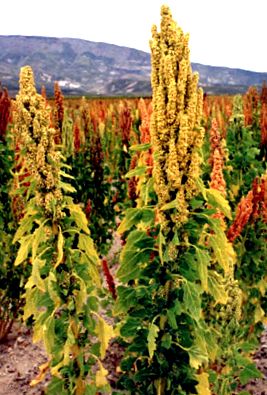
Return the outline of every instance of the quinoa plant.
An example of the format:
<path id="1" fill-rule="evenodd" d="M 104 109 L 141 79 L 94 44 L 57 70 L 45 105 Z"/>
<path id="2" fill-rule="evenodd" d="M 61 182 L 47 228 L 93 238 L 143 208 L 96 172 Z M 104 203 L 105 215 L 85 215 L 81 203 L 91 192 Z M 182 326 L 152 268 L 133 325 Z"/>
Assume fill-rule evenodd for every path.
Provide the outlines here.
<path id="1" fill-rule="evenodd" d="M 173 20 L 169 8 L 164 5 L 161 10 L 161 32 L 153 28 L 151 41 L 153 106 L 150 131 L 152 144 L 143 144 L 131 148 L 148 153 L 151 146 L 153 150 L 153 171 L 151 175 L 151 163 L 143 172 L 139 166 L 134 174 L 140 178 L 137 206 L 127 210 L 118 231 L 124 235 L 126 242 L 120 256 L 120 265 L 117 275 L 121 283 L 117 288 L 118 295 L 114 312 L 120 319 L 118 329 L 126 350 L 121 365 L 122 374 L 117 385 L 132 394 L 211 394 L 208 370 L 209 362 L 216 360 L 219 337 L 224 336 L 210 324 L 206 305 L 210 304 L 224 306 L 228 301 L 228 283 L 233 280 L 234 252 L 221 227 L 219 220 L 210 216 L 217 211 L 212 207 L 220 207 L 226 216 L 231 217 L 229 205 L 219 191 L 204 186 L 199 179 L 201 172 L 201 150 L 204 134 L 201 123 L 202 109 L 202 91 L 198 87 L 198 76 L 192 73 L 189 59 L 188 38 Z M 236 309 L 233 305 L 233 315 Z"/>
<path id="2" fill-rule="evenodd" d="M 33 385 L 41 381 L 48 371 L 53 377 L 48 387 L 48 394 L 94 394 L 98 389 L 107 387 L 106 371 L 101 362 L 109 340 L 112 335 L 112 329 L 99 314 L 100 299 L 104 296 L 101 290 L 101 280 L 99 274 L 99 259 L 90 236 L 86 217 L 79 205 L 74 203 L 72 198 L 67 195 L 74 190 L 63 178 L 71 176 L 64 172 L 64 165 L 62 155 L 55 143 L 55 129 L 50 126 L 50 110 L 43 97 L 36 92 L 33 73 L 29 65 L 21 68 L 20 79 L 20 91 L 16 98 L 16 110 L 14 120 L 14 133 L 18 135 L 22 145 L 22 151 L 24 155 L 23 168 L 28 174 L 29 184 L 24 216 L 14 238 L 14 243 L 20 244 L 15 264 L 27 267 L 30 261 L 31 273 L 25 286 L 25 295 L 24 320 L 33 319 L 33 341 L 43 341 L 49 361 L 40 367 L 40 375 L 30 384 Z M 93 365 L 96 373 L 92 370 Z"/>

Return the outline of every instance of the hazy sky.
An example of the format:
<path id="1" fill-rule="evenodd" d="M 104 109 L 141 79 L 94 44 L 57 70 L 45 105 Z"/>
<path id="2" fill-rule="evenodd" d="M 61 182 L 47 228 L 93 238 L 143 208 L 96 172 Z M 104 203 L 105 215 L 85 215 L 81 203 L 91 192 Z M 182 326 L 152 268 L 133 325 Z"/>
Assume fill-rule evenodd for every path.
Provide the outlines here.
<path id="1" fill-rule="evenodd" d="M 6 0 L 1 3 L 1 11 L 0 34 L 30 35 L 81 38 L 92 41 L 98 41 L 131 47 L 149 52 L 149 40 L 151 36 L 151 28 L 153 24 L 158 25 L 160 20 L 160 9 L 162 4 L 169 5 L 174 19 L 185 33 L 190 33 L 191 61 L 209 65 L 224 66 L 256 71 L 262 71 L 267 72 L 267 25 L 266 20 L 267 0 L 131 0 Z"/>

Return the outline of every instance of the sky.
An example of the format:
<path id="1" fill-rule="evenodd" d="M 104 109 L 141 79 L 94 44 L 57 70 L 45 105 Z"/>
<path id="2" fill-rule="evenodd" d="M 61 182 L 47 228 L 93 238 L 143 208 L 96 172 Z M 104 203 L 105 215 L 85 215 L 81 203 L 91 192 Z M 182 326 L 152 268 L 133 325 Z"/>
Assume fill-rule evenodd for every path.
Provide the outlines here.
<path id="1" fill-rule="evenodd" d="M 267 25 L 266 20 L 267 0 L 143 0 L 6 0 L 1 3 L 1 12 L 0 35 L 29 35 L 57 37 L 80 38 L 91 41 L 103 42 L 130 47 L 150 52 L 149 43 L 151 36 L 151 28 L 153 24 L 160 25 L 160 9 L 163 4 L 169 5 L 174 19 L 184 32 L 190 34 L 190 61 L 208 65 L 229 67 L 262 72 L 267 72 Z"/>

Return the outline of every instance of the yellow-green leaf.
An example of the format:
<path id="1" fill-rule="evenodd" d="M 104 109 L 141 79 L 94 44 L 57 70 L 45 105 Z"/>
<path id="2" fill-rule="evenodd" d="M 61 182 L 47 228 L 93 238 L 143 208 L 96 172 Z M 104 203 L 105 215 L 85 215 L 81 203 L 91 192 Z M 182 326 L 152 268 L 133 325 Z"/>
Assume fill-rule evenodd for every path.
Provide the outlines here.
<path id="1" fill-rule="evenodd" d="M 36 256 L 38 249 L 39 246 L 41 242 L 45 242 L 46 236 L 45 237 L 44 226 L 45 222 L 41 225 L 35 230 L 33 234 L 32 251 L 32 259 L 34 260 Z"/>
<path id="2" fill-rule="evenodd" d="M 190 316 L 196 320 L 199 320 L 201 316 L 201 305 L 200 290 L 198 285 L 193 283 L 189 281 L 185 281 L 183 284 L 183 288 L 184 294 L 183 299 L 185 308 L 188 312 Z"/>
<path id="3" fill-rule="evenodd" d="M 57 259 L 54 267 L 56 268 L 62 261 L 63 259 L 64 254 L 63 250 L 64 240 L 61 228 L 62 227 L 58 226 L 59 230 L 58 234 L 57 247 Z"/>
<path id="4" fill-rule="evenodd" d="M 130 146 L 130 151 L 138 151 L 136 152 L 143 151 L 147 151 L 150 147 L 151 149 L 151 143 L 144 143 L 142 144 L 138 144 Z"/>
<path id="5" fill-rule="evenodd" d="M 130 178 L 138 176 L 141 176 L 145 174 L 147 169 L 147 166 L 140 166 L 133 169 L 126 173 L 125 178 Z"/>
<path id="6" fill-rule="evenodd" d="M 35 285 L 40 291 L 45 292 L 46 290 L 45 281 L 41 278 L 40 271 L 40 270 L 44 265 L 45 263 L 46 262 L 38 258 L 36 258 L 32 263 L 32 271 L 31 275 L 28 280 L 25 286 L 26 290 L 28 288 L 33 288 Z"/>
<path id="7" fill-rule="evenodd" d="M 208 363 L 209 359 L 208 358 L 208 354 L 205 341 L 204 340 L 201 336 L 199 336 L 196 334 L 194 338 L 194 344 L 188 349 L 190 366 L 196 369 L 198 369 L 204 364 Z"/>
<path id="8" fill-rule="evenodd" d="M 15 234 L 13 241 L 14 245 L 17 241 L 19 241 L 21 240 L 25 233 L 29 233 L 30 232 L 35 218 L 34 215 L 26 215 L 21 221 L 19 226 Z M 36 211 L 33 212 L 36 213 Z"/>
<path id="9" fill-rule="evenodd" d="M 23 311 L 23 320 L 26 321 L 31 315 L 35 316 L 37 313 L 37 305 L 38 289 L 36 288 L 27 288 L 26 291 L 24 297 L 25 295 L 26 302 Z"/>
<path id="10" fill-rule="evenodd" d="M 55 335 L 54 331 L 55 329 L 55 319 L 53 315 L 48 317 L 43 326 L 43 339 L 46 349 L 47 353 L 50 355 L 52 354 L 53 350 Z"/>
<path id="11" fill-rule="evenodd" d="M 157 347 L 156 342 L 156 338 L 158 337 L 159 327 L 153 323 L 150 323 L 149 326 L 149 331 L 147 339 L 148 341 L 148 346 L 149 356 L 151 360 Z"/>
<path id="12" fill-rule="evenodd" d="M 45 362 L 45 363 L 39 366 L 39 371 L 40 371 L 38 375 L 37 375 L 35 379 L 34 379 L 30 382 L 30 386 L 32 387 L 38 384 L 44 380 L 48 372 L 49 368 L 49 362 Z"/>
<path id="13" fill-rule="evenodd" d="M 210 387 L 209 382 L 209 377 L 208 373 L 203 372 L 200 374 L 196 375 L 197 381 L 198 379 L 198 384 L 196 385 L 197 393 L 199 395 L 211 395 Z"/>
<path id="14" fill-rule="evenodd" d="M 100 343 L 100 355 L 102 360 L 105 356 L 106 351 L 108 347 L 110 339 L 114 337 L 114 334 L 113 327 L 105 322 L 103 318 L 96 313 L 93 314 L 97 315 L 97 321 L 95 331 L 99 339 Z"/>
<path id="15" fill-rule="evenodd" d="M 107 378 L 108 372 L 109 371 L 105 369 L 100 361 L 98 361 L 99 365 L 99 370 L 97 370 L 95 378 L 96 385 L 97 387 L 101 387 L 107 385 L 108 383 Z"/>
<path id="16" fill-rule="evenodd" d="M 177 208 L 179 204 L 179 201 L 178 203 L 177 199 L 174 200 L 165 204 L 161 207 L 160 208 L 161 211 L 165 211 L 170 209 Z"/>
<path id="17" fill-rule="evenodd" d="M 57 282 L 57 280 L 55 274 L 51 271 L 50 270 L 49 275 L 45 280 L 45 281 L 47 284 L 47 288 L 49 295 L 51 299 L 54 303 L 56 308 L 60 306 L 61 304 L 61 300 L 54 286 Z"/>
<path id="18" fill-rule="evenodd" d="M 225 289 L 223 278 L 221 275 L 214 271 L 209 271 L 208 282 L 208 291 L 213 297 L 215 301 L 215 306 L 217 303 L 226 304 L 228 300 L 228 295 Z"/>
<path id="19" fill-rule="evenodd" d="M 263 322 L 264 316 L 265 318 L 265 313 L 263 309 L 262 309 L 260 305 L 257 305 L 254 313 L 254 321 L 255 323 L 262 322 Z"/>
<path id="20" fill-rule="evenodd" d="M 82 230 L 87 234 L 89 234 L 88 223 L 85 213 L 84 213 L 79 205 L 71 203 L 70 203 L 66 206 L 70 211 L 71 215 L 75 222 L 78 228 Z"/>
<path id="21" fill-rule="evenodd" d="M 14 265 L 16 266 L 20 264 L 26 260 L 29 254 L 32 244 L 32 235 L 26 235 L 28 236 L 24 236 L 20 241 L 20 245 L 21 243 Z"/>
<path id="22" fill-rule="evenodd" d="M 69 184 L 62 181 L 59 182 L 59 187 L 63 189 L 66 192 L 72 193 L 76 192 L 76 189 Z"/>
<path id="23" fill-rule="evenodd" d="M 75 289 L 73 292 L 75 296 L 76 310 L 78 315 L 83 309 L 83 307 L 86 302 L 87 298 L 87 289 L 85 283 L 77 274 L 73 273 L 73 277 L 74 275 L 79 283 L 80 290 Z"/>
<path id="24" fill-rule="evenodd" d="M 216 208 L 224 214 L 228 219 L 232 219 L 231 209 L 228 202 L 221 193 L 221 192 L 215 189 L 211 188 L 207 189 L 206 188 L 206 192 L 207 202 L 214 208 Z"/>
<path id="25" fill-rule="evenodd" d="M 210 257 L 207 251 L 205 251 L 199 248 L 195 247 L 196 249 L 196 256 L 198 263 L 197 269 L 199 274 L 199 279 L 200 277 L 201 284 L 203 291 L 207 291 L 208 289 L 208 267 L 210 263 Z"/>
<path id="26" fill-rule="evenodd" d="M 86 253 L 87 258 L 94 264 L 100 264 L 99 257 L 95 248 L 94 245 L 93 241 L 90 236 L 86 235 L 85 235 L 81 233 L 79 236 L 79 239 L 78 248 Z"/>

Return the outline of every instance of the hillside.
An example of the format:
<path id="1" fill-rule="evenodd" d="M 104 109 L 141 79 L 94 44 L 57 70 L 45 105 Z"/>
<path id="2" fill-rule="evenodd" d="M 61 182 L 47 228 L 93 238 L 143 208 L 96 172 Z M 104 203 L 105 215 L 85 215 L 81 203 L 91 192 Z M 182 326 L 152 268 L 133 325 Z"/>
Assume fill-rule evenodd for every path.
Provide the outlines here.
<path id="1" fill-rule="evenodd" d="M 150 76 L 150 54 L 139 50 L 110 44 L 88 41 L 79 39 L 26 36 L 0 36 L 0 82 L 8 88 L 11 95 L 15 95 L 18 90 L 18 82 L 20 66 L 29 65 L 33 68 L 35 76 L 37 88 L 40 89 L 41 85 L 45 85 L 48 94 L 53 94 L 54 82 L 58 81 L 64 94 L 71 95 L 105 95 L 109 96 L 122 95 L 151 95 Z M 209 66 L 196 63 L 192 63 L 192 69 L 200 73 L 200 84 L 207 93 L 241 93 L 246 91 L 250 85 L 261 86 L 263 81 L 267 79 L 267 73 L 261 73 L 230 68 Z"/>

